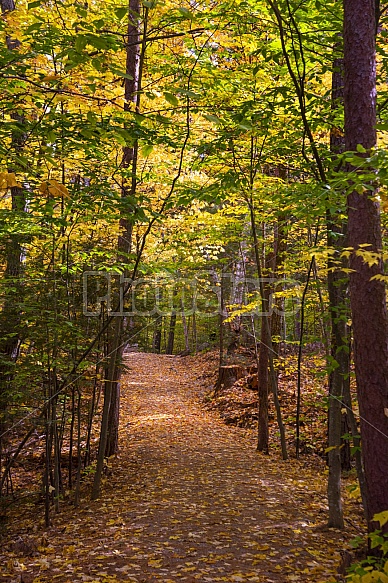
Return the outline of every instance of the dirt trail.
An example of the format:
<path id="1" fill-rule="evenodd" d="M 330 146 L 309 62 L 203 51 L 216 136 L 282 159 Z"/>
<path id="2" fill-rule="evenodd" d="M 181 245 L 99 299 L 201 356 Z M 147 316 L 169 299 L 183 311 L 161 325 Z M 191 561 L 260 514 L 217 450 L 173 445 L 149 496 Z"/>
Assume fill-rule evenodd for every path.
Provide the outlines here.
<path id="1" fill-rule="evenodd" d="M 26 573 L 34 571 L 34 578 L 22 581 L 73 583 L 84 581 L 107 583 L 118 581 L 130 583 L 226 582 L 323 582 L 329 580 L 339 561 L 339 550 L 343 545 L 343 535 L 334 531 L 321 531 L 316 525 L 324 522 L 324 479 L 298 462 L 284 463 L 278 456 L 264 457 L 255 452 L 252 434 L 223 425 L 214 414 L 204 410 L 197 396 L 200 386 L 195 359 L 131 353 L 125 358 L 129 370 L 122 383 L 122 432 L 120 454 L 106 478 L 101 499 L 95 502 L 83 501 L 80 509 L 55 517 L 53 529 L 48 533 L 38 556 L 25 561 Z"/>

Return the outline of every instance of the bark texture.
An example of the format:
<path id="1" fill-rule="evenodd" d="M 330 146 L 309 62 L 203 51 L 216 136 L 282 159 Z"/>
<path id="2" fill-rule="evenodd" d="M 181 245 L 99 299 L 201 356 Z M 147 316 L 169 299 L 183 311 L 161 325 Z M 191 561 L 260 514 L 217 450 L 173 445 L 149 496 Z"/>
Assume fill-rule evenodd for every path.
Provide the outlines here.
<path id="1" fill-rule="evenodd" d="M 113 323 L 111 330 L 108 347 L 109 361 L 106 368 L 106 377 L 105 390 L 107 390 L 107 383 L 111 384 L 109 390 L 110 397 L 108 435 L 105 454 L 108 457 L 118 452 L 118 437 L 119 421 L 121 364 L 124 348 L 123 342 L 126 325 L 126 319 L 122 316 L 115 316 L 120 320 L 118 325 Z M 125 101 L 124 110 L 129 112 L 132 108 L 139 109 L 139 93 L 141 82 L 140 10 L 141 6 L 140 0 L 129 0 L 129 10 L 127 39 L 128 45 L 126 55 L 126 73 L 130 78 L 125 78 L 124 91 Z M 127 146 L 123 147 L 122 165 L 123 169 L 128 169 L 128 175 L 123 178 L 121 195 L 124 201 L 128 196 L 135 196 L 136 188 L 137 154 L 138 149 L 136 142 L 134 146 Z M 124 263 L 128 263 L 128 255 L 131 250 L 133 221 L 128 208 L 119 218 L 120 232 L 118 239 L 118 257 Z M 128 270 L 124 270 L 124 276 L 128 277 Z M 123 288 L 119 294 L 123 294 Z"/>
<path id="2" fill-rule="evenodd" d="M 328 247 L 335 251 L 333 255 L 329 255 L 328 264 L 328 286 L 331 332 L 331 357 L 336 364 L 329 377 L 328 444 L 329 448 L 328 457 L 329 474 L 328 479 L 328 503 L 329 509 L 328 526 L 341 529 L 344 527 L 342 498 L 341 493 L 341 469 L 342 465 L 341 454 L 342 414 L 344 391 L 349 373 L 349 356 L 347 336 L 347 320 L 346 305 L 347 279 L 341 268 L 340 254 L 343 246 L 343 237 L 345 233 L 345 227 L 331 210 L 329 203 L 327 213 L 327 241 Z M 332 84 L 332 111 L 337 111 L 343 104 L 343 58 L 336 58 L 333 63 Z M 345 146 L 344 135 L 341 127 L 333 127 L 330 134 L 330 150 L 336 156 L 344 152 Z"/>
<path id="3" fill-rule="evenodd" d="M 1 306 L 0 319 L 0 467 L 2 462 L 2 453 L 3 441 L 1 436 L 4 432 L 7 406 L 10 400 L 9 395 L 12 388 L 13 368 L 19 353 L 20 341 L 20 306 L 22 302 L 23 294 L 22 278 L 23 274 L 23 249 L 20 236 L 10 234 L 4 249 L 5 268 L 3 278 L 3 285 L 4 293 L 0 299 Z M 24 116 L 16 112 L 11 114 L 15 127 L 12 132 L 11 141 L 11 155 L 20 155 L 23 149 L 26 135 L 24 130 L 25 120 Z M 25 212 L 25 195 L 22 188 L 15 186 L 11 187 L 12 211 L 16 213 Z M 16 9 L 14 0 L 0 0 L 1 13 L 11 12 Z M 6 35 L 6 46 L 10 51 L 16 49 L 20 46 L 21 42 Z M 6 164 L 10 173 L 20 170 L 14 162 Z"/>
<path id="4" fill-rule="evenodd" d="M 353 271 L 350 277 L 351 308 L 354 337 L 354 355 L 361 424 L 362 446 L 366 483 L 367 506 L 366 510 L 369 528 L 373 530 L 376 525 L 371 522 L 374 514 L 388 509 L 388 415 L 388 326 L 386 304 L 386 291 L 383 282 L 370 279 L 382 273 L 382 262 L 370 266 L 356 253 L 361 245 L 368 245 L 368 250 L 379 252 L 382 247 L 379 207 L 368 191 L 360 193 L 355 190 L 348 195 L 348 245 L 353 248 L 350 265 Z M 344 94 L 345 116 L 345 138 L 347 150 L 355 150 L 360 143 L 368 151 L 376 144 L 376 111 L 375 0 L 344 0 L 344 55 L 345 77 Z"/>
<path id="5" fill-rule="evenodd" d="M 258 423 L 258 442 L 257 449 L 262 452 L 268 454 L 269 448 L 269 430 L 268 409 L 269 405 L 268 401 L 269 389 L 269 352 L 271 345 L 270 325 L 271 326 L 269 311 L 269 304 L 270 290 L 268 284 L 264 284 L 264 298 L 262 298 L 262 303 L 267 312 L 262 314 L 262 320 L 260 340 L 260 348 L 258 364 L 258 394 L 259 400 Z M 265 324 L 265 317 L 268 321 L 268 325 Z"/>

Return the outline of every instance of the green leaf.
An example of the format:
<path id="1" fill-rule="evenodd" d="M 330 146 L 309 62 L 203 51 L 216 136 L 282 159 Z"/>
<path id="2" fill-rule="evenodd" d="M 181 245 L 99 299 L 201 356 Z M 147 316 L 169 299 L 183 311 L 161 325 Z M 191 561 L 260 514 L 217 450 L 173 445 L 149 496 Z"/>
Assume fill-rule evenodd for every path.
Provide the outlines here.
<path id="1" fill-rule="evenodd" d="M 153 145 L 147 144 L 141 148 L 141 154 L 145 157 L 147 157 L 152 153 L 153 149 Z"/>
<path id="2" fill-rule="evenodd" d="M 221 120 L 216 116 L 211 114 L 203 114 L 203 117 L 209 121 L 218 125 L 222 124 L 221 123 Z"/>
<path id="3" fill-rule="evenodd" d="M 28 10 L 35 8 L 41 5 L 42 1 L 43 0 L 36 0 L 36 1 L 29 3 L 28 4 Z"/>
<path id="4" fill-rule="evenodd" d="M 87 139 L 89 139 L 93 137 L 93 136 L 92 132 L 88 129 L 86 128 L 82 128 L 80 132 L 82 136 L 83 136 Z"/>
<path id="5" fill-rule="evenodd" d="M 92 66 L 98 71 L 102 70 L 101 69 L 101 64 L 100 59 L 96 58 L 93 58 L 91 64 L 92 62 Z"/>
<path id="6" fill-rule="evenodd" d="M 95 27 L 97 30 L 103 28 L 101 27 L 105 26 L 105 20 L 103 19 L 99 19 L 93 22 L 93 23 Z"/>
<path id="7" fill-rule="evenodd" d="M 111 67 L 111 72 L 119 76 L 120 77 L 130 80 L 133 80 L 133 76 L 130 75 L 125 72 L 115 68 L 116 67 Z"/>
<path id="8" fill-rule="evenodd" d="M 253 129 L 253 127 L 249 122 L 245 121 L 242 123 L 238 124 L 238 127 L 241 129 L 249 131 Z"/>
<path id="9" fill-rule="evenodd" d="M 187 96 L 193 99 L 200 99 L 201 95 L 190 90 L 183 89 L 179 89 L 179 93 Z"/>
<path id="10" fill-rule="evenodd" d="M 121 20 L 126 16 L 128 12 L 128 8 L 126 7 L 119 7 L 114 9 L 115 13 L 119 20 Z"/>
<path id="11" fill-rule="evenodd" d="M 90 111 L 88 111 L 87 114 L 87 119 L 90 123 L 95 124 L 96 122 L 96 116 L 94 112 Z"/>
<path id="12" fill-rule="evenodd" d="M 172 122 L 173 121 L 169 118 L 165 116 L 158 114 L 157 114 L 155 118 L 158 122 L 165 124 L 171 124 Z"/>
<path id="13" fill-rule="evenodd" d="M 164 97 L 166 100 L 166 101 L 175 106 L 179 104 L 179 102 L 175 95 L 169 92 L 164 92 Z"/>
<path id="14" fill-rule="evenodd" d="M 75 9 L 78 15 L 82 17 L 83 18 L 87 17 L 87 13 L 88 14 L 86 9 L 78 5 L 76 5 Z"/>
<path id="15" fill-rule="evenodd" d="M 89 44 L 99 50 L 107 49 L 108 47 L 108 43 L 106 38 L 100 36 L 94 35 L 89 35 L 88 39 L 87 40 L 88 44 Z"/>
<path id="16" fill-rule="evenodd" d="M 78 35 L 75 42 L 75 50 L 78 52 L 82 52 L 85 48 L 87 44 L 88 40 L 86 36 L 82 35 Z"/>
<path id="17" fill-rule="evenodd" d="M 185 18 L 192 20 L 194 17 L 194 16 L 188 9 L 183 7 L 179 7 L 178 10 Z"/>
<path id="18" fill-rule="evenodd" d="M 144 115 L 135 113 L 134 116 L 134 118 L 137 124 L 140 125 L 145 121 L 146 117 Z"/>
<path id="19" fill-rule="evenodd" d="M 366 149 L 360 144 L 357 144 L 356 151 L 362 153 L 366 153 Z"/>
<path id="20" fill-rule="evenodd" d="M 54 143 L 56 139 L 56 137 L 55 132 L 51 131 L 50 131 L 46 134 L 46 138 L 49 144 L 50 143 Z"/>
<path id="21" fill-rule="evenodd" d="M 34 23 L 26 29 L 26 34 L 30 34 L 30 33 L 40 29 L 42 27 L 42 23 Z"/>

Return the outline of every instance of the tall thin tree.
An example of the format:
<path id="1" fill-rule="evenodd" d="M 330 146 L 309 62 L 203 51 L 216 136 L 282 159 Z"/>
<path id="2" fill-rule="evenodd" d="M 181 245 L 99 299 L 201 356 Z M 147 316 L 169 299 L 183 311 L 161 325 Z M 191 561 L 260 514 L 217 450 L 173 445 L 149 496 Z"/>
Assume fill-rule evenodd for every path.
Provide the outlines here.
<path id="1" fill-rule="evenodd" d="M 125 322 L 124 315 L 117 315 L 111 323 L 107 331 L 108 335 L 108 359 L 105 374 L 104 401 L 96 472 L 92 492 L 92 499 L 98 498 L 100 490 L 101 479 L 105 457 L 109 457 L 117 452 L 118 444 L 121 363 L 123 351 L 123 337 Z M 128 112 L 134 108 L 138 110 L 139 106 L 141 78 L 141 53 L 145 46 L 145 30 L 142 43 L 140 30 L 141 22 L 141 4 L 139 0 L 129 0 L 126 61 L 126 75 L 124 85 L 125 104 L 124 109 Z M 122 166 L 124 170 L 121 192 L 124 201 L 129 196 L 135 196 L 137 182 L 136 179 L 138 151 L 137 141 L 133 146 L 127 146 L 123 147 Z M 120 234 L 118 240 L 118 257 L 125 265 L 128 261 L 128 255 L 131 249 L 132 229 L 133 221 L 126 211 L 120 218 Z M 120 289 L 118 294 L 123 294 L 124 290 Z M 123 275 L 127 275 L 126 269 Z"/>
<path id="2" fill-rule="evenodd" d="M 20 340 L 19 328 L 20 318 L 20 305 L 22 290 L 23 258 L 23 247 L 18 234 L 10 234 L 7 241 L 4 254 L 5 266 L 3 281 L 4 294 L 1 300 L 2 307 L 0 313 L 0 467 L 2 456 L 2 434 L 5 427 L 4 419 L 12 383 L 13 367 L 18 356 Z M 21 167 L 12 158 L 17 159 L 23 149 L 25 138 L 25 119 L 19 103 L 11 113 L 13 124 L 8 172 L 13 173 Z M 23 188 L 15 184 L 10 188 L 11 196 L 12 212 L 19 213 L 25 211 L 26 200 Z M 14 11 L 16 7 L 14 0 L 1 0 L 0 5 L 2 14 Z M 16 51 L 20 45 L 20 41 L 7 35 L 6 40 L 8 51 Z"/>

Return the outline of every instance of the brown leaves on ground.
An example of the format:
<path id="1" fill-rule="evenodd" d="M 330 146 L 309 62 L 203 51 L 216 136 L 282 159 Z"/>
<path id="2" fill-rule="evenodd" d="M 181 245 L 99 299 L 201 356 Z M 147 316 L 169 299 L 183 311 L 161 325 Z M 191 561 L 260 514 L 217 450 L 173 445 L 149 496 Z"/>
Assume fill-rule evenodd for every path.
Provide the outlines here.
<path id="1" fill-rule="evenodd" d="M 317 454 L 323 457 L 327 446 L 327 394 L 325 369 L 326 365 L 324 354 L 316 352 L 304 355 L 301 367 L 301 386 L 302 402 L 300 422 L 300 453 L 305 454 Z M 253 428 L 257 426 L 258 414 L 257 374 L 250 374 L 254 359 L 247 360 L 245 355 L 245 365 L 246 375 L 234 383 L 232 387 L 220 390 L 218 394 L 208 400 L 208 408 L 218 411 L 224 422 L 228 425 L 234 425 L 244 428 Z M 297 356 L 296 351 L 289 351 L 281 357 L 277 367 L 278 371 L 279 399 L 286 431 L 287 441 L 291 456 L 295 451 L 297 387 Z M 269 424 L 272 448 L 280 448 L 276 418 L 272 395 L 269 394 Z"/>
<path id="2" fill-rule="evenodd" d="M 352 525 L 346 533 L 321 528 L 326 519 L 325 468 L 321 460 L 312 464 L 301 461 L 282 462 L 276 454 L 272 457 L 259 455 L 255 450 L 255 433 L 249 430 L 225 426 L 214 412 L 205 411 L 201 403 L 206 385 L 206 357 L 184 358 L 132 353 L 127 358 L 128 372 L 122 382 L 121 455 L 110 461 L 101 498 L 94 502 L 84 499 L 79 509 L 63 504 L 59 515 L 54 516 L 52 528 L 44 533 L 41 508 L 29 508 L 19 515 L 14 510 L 9 517 L 9 532 L 0 550 L 0 581 L 32 583 L 113 583 L 117 581 L 129 583 L 224 582 L 276 583 L 333 581 L 346 540 L 357 530 L 356 517 L 352 517 Z"/>

